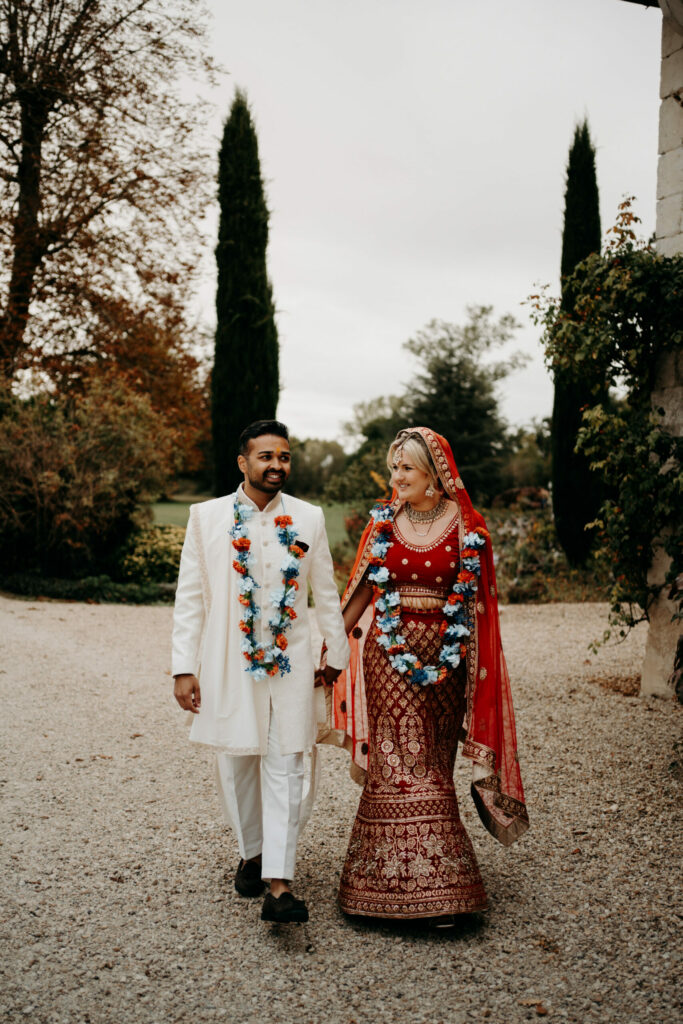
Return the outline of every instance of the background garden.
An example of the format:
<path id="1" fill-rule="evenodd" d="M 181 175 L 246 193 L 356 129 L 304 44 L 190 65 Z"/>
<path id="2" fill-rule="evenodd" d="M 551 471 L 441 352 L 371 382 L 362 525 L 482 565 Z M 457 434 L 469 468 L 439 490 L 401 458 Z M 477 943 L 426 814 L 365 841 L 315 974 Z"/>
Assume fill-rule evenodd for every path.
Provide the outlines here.
<path id="1" fill-rule="evenodd" d="M 200 228 L 202 211 L 216 196 L 216 155 L 205 148 L 206 102 L 178 89 L 178 81 L 197 83 L 196 96 L 221 73 L 208 57 L 206 29 L 196 4 L 155 0 L 101 4 L 67 0 L 58 7 L 10 2 L 0 15 L 0 243 L 3 259 L 0 274 L 0 587 L 17 594 L 99 601 L 171 601 L 189 502 L 229 492 L 239 483 L 235 442 L 245 423 L 276 415 L 280 385 L 277 323 L 266 259 L 269 217 L 254 121 L 245 93 L 236 90 L 218 153 L 219 237 L 207 240 Z M 389 494 L 385 452 L 397 429 L 412 423 L 427 424 L 450 439 L 465 485 L 492 529 L 502 601 L 610 600 L 613 625 L 622 630 L 644 617 L 658 589 L 647 576 L 658 543 L 672 559 L 664 586 L 672 587 L 680 571 L 680 439 L 671 435 L 650 399 L 659 358 L 680 348 L 683 256 L 663 257 L 637 235 L 632 199 L 625 199 L 604 239 L 601 230 L 594 148 L 586 120 L 568 141 L 560 288 L 527 297 L 527 313 L 536 321 L 556 390 L 552 418 L 512 430 L 499 413 L 500 386 L 524 364 L 514 345 L 517 321 L 484 305 L 470 306 L 461 324 L 432 320 L 404 342 L 413 370 L 402 392 L 357 405 L 340 442 L 294 437 L 291 492 L 323 505 L 341 589 L 370 506 Z M 192 298 L 207 251 L 216 247 L 216 334 L 209 339 L 193 314 Z"/>

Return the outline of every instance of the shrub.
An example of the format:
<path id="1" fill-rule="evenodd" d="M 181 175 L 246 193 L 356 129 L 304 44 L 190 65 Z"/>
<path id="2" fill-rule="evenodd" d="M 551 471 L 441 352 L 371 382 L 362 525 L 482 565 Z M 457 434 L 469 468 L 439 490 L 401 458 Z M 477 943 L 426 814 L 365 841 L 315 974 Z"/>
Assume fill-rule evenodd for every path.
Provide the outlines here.
<path id="1" fill-rule="evenodd" d="M 49 599 L 95 603 L 104 602 L 115 603 L 143 604 L 173 602 L 176 588 L 171 584 L 163 583 L 128 583 L 116 582 L 106 575 L 90 576 L 80 579 L 69 579 L 40 576 L 34 573 L 18 573 L 0 576 L 0 588 L 12 594 L 34 599 Z"/>
<path id="2" fill-rule="evenodd" d="M 0 542 L 4 554 L 2 572 L 33 570 L 52 576 L 83 577 L 107 570 L 117 550 L 144 517 L 149 503 L 163 490 L 174 466 L 173 435 L 159 414 L 154 412 L 146 396 L 133 393 L 119 378 L 92 378 L 76 395 L 68 397 L 40 394 L 25 402 L 7 393 L 0 396 L 0 476 L 4 482 L 0 495 Z"/>
<path id="3" fill-rule="evenodd" d="M 139 583 L 175 583 L 177 576 L 185 532 L 183 527 L 172 525 L 155 525 L 133 532 L 122 549 L 117 560 L 116 575 L 121 580 Z"/>
<path id="4" fill-rule="evenodd" d="M 562 601 L 606 600 L 608 591 L 608 571 L 603 561 L 596 557 L 591 557 L 583 568 L 571 568 L 557 538 L 550 507 L 529 511 L 514 508 L 503 510 L 495 509 L 485 513 L 492 539 L 499 596 L 502 603 L 540 603 Z"/>

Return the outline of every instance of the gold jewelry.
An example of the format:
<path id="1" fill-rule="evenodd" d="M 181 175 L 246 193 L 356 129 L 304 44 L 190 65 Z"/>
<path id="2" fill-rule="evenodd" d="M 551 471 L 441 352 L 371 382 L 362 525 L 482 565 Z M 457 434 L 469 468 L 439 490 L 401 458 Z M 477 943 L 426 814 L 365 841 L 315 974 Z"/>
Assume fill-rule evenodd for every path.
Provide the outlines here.
<path id="1" fill-rule="evenodd" d="M 409 502 L 405 503 L 404 510 L 414 532 L 417 537 L 423 538 L 427 538 L 435 521 L 443 515 L 447 507 L 446 499 L 442 497 L 437 504 L 431 509 L 422 511 L 414 509 Z M 428 523 L 426 532 L 420 532 L 417 528 L 416 523 L 424 523 Z"/>
<path id="2" fill-rule="evenodd" d="M 405 513 L 411 524 L 420 523 L 427 523 L 431 524 L 445 513 L 447 505 L 446 499 L 442 496 L 439 501 L 433 508 L 426 510 L 418 510 L 413 508 L 410 502 L 406 502 L 404 506 Z"/>

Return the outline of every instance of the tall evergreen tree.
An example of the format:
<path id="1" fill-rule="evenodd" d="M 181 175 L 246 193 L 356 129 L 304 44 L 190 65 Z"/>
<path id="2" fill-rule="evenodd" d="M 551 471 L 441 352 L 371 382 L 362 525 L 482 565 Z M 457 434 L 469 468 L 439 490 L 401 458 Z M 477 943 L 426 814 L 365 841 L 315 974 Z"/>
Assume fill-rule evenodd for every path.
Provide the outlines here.
<path id="1" fill-rule="evenodd" d="M 553 509 L 557 535 L 570 563 L 574 565 L 583 564 L 590 552 L 593 537 L 584 527 L 595 518 L 601 502 L 601 488 L 584 455 L 575 452 L 583 407 L 595 401 L 590 378 L 578 380 L 565 371 L 556 370 L 551 434 Z M 575 130 L 568 158 L 561 265 L 562 289 L 562 305 L 565 310 L 572 309 L 572 296 L 565 283 L 575 266 L 592 253 L 600 251 L 601 233 L 598 190 L 595 165 L 595 150 L 590 137 L 588 122 L 584 120 Z"/>
<path id="2" fill-rule="evenodd" d="M 212 426 L 216 493 L 220 495 L 234 490 L 241 478 L 236 462 L 238 437 L 244 427 L 254 420 L 275 418 L 279 392 L 278 341 L 271 286 L 267 276 L 266 259 L 269 213 L 267 208 L 260 168 L 257 137 L 245 94 L 237 90 L 224 130 L 220 152 L 218 177 L 220 213 L 219 232 L 216 254 L 218 273 L 216 305 L 217 315 L 214 367 L 212 377 Z"/>

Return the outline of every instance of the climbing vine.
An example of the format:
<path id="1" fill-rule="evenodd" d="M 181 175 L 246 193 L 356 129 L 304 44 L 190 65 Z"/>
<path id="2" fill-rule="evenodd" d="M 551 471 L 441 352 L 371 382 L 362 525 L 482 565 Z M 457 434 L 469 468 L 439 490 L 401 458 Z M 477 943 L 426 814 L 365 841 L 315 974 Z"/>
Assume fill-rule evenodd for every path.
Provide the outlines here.
<path id="1" fill-rule="evenodd" d="M 585 407 L 577 444 L 604 479 L 609 493 L 592 525 L 601 551 L 612 568 L 610 628 L 603 637 L 605 641 L 615 629 L 622 637 L 636 623 L 646 618 L 653 599 L 665 587 L 681 618 L 683 555 L 681 438 L 674 435 L 663 409 L 651 404 L 665 366 L 671 361 L 683 359 L 683 253 L 667 258 L 636 236 L 635 226 L 638 222 L 629 196 L 620 205 L 616 225 L 608 231 L 605 249 L 584 259 L 564 282 L 564 294 L 571 291 L 571 304 L 549 295 L 547 287 L 530 297 L 533 320 L 543 328 L 542 338 L 548 366 L 591 381 L 596 402 Z M 650 569 L 656 549 L 663 549 L 670 560 L 664 583 L 654 583 Z"/>

